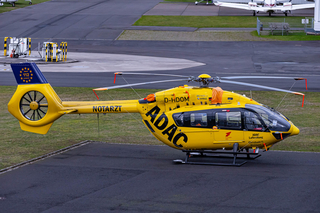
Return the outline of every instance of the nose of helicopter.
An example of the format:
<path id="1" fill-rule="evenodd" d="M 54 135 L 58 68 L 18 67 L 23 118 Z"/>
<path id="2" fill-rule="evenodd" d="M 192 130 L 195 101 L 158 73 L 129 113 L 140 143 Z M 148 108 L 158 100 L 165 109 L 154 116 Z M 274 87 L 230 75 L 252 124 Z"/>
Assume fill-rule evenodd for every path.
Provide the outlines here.
<path id="1" fill-rule="evenodd" d="M 294 125 L 292 125 L 292 130 L 290 136 L 297 135 L 299 134 L 300 130 Z"/>

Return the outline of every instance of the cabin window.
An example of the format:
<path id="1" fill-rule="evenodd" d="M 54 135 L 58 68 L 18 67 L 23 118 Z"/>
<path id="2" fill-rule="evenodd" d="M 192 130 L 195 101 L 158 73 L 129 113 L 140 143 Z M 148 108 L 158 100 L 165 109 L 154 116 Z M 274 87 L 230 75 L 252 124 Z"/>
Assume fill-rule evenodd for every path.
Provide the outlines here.
<path id="1" fill-rule="evenodd" d="M 245 118 L 245 126 L 247 130 L 252 131 L 264 131 L 264 128 L 262 123 L 258 117 L 256 113 L 248 111 L 247 110 L 244 114 Z"/>
<path id="2" fill-rule="evenodd" d="M 173 118 L 177 126 L 182 127 L 204 128 L 211 128 L 214 126 L 214 122 L 213 111 L 211 110 L 203 110 L 201 111 L 186 112 L 178 113 L 173 114 Z"/>
<path id="3" fill-rule="evenodd" d="M 208 124 L 207 117 L 207 113 L 191 113 L 190 116 L 190 122 L 191 126 L 195 127 L 196 126 L 206 127 Z"/>
<path id="4" fill-rule="evenodd" d="M 241 112 L 239 111 L 237 112 L 218 112 L 215 114 L 215 118 L 216 126 L 220 129 L 242 129 L 241 118 Z"/>

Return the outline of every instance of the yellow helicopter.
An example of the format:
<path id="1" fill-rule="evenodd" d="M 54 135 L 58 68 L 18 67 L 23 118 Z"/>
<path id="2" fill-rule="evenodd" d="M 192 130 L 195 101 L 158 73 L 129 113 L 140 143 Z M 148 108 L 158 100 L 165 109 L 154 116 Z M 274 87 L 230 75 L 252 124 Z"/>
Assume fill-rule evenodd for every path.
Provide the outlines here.
<path id="1" fill-rule="evenodd" d="M 299 134 L 299 130 L 288 118 L 276 111 L 249 98 L 233 92 L 224 91 L 219 87 L 209 87 L 209 83 L 228 83 L 251 86 L 272 90 L 302 95 L 304 100 L 304 94 L 297 92 L 253 84 L 227 80 L 223 79 L 252 78 L 279 78 L 300 80 L 305 78 L 254 76 L 218 78 L 203 74 L 197 77 L 188 77 L 177 75 L 170 75 L 184 78 L 178 79 L 166 80 L 108 87 L 93 89 L 97 91 L 155 83 L 174 81 L 192 81 L 201 83 L 198 87 L 185 85 L 158 92 L 148 95 L 145 99 L 135 100 L 103 101 L 62 101 L 58 96 L 35 63 L 23 63 L 19 64 L 11 64 L 18 86 L 16 91 L 8 104 L 8 109 L 11 114 L 18 119 L 22 130 L 45 135 L 55 120 L 65 114 L 130 113 L 140 113 L 143 122 L 154 137 L 171 147 L 186 152 L 186 160 L 175 160 L 176 163 L 224 165 L 242 166 L 246 161 L 236 164 L 236 159 L 245 154 L 248 159 L 259 157 L 259 149 L 267 150 L 276 143 L 290 136 Z M 226 157 L 222 154 L 230 154 L 233 159 L 233 163 L 217 163 L 205 161 L 191 161 L 190 157 L 212 157 L 222 153 L 221 157 Z M 126 73 L 115 73 L 118 76 Z M 131 75 L 140 73 L 127 73 Z"/>

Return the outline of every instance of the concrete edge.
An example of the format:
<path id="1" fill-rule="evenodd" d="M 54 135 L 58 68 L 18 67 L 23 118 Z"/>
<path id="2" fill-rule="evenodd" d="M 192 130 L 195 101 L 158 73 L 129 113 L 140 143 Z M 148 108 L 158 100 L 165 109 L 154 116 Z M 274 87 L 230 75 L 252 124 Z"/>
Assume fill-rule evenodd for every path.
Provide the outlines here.
<path id="1" fill-rule="evenodd" d="M 56 151 L 51 152 L 35 158 L 22 162 L 17 164 L 0 170 L 0 175 L 14 170 L 27 165 L 32 164 L 38 161 L 43 160 L 49 157 L 60 154 L 73 149 L 86 145 L 92 142 L 93 141 L 87 140 L 86 140 L 70 146 L 60 149 Z"/>
<path id="2" fill-rule="evenodd" d="M 0 64 L 5 64 L 20 63 L 24 63 L 28 62 L 31 63 L 33 62 L 37 64 L 49 64 L 47 65 L 56 64 L 62 64 L 75 63 L 80 62 L 80 61 L 72 59 L 67 61 L 55 62 L 48 62 L 36 60 L 29 60 L 26 58 L 20 58 L 22 59 L 16 58 L 0 58 Z"/>

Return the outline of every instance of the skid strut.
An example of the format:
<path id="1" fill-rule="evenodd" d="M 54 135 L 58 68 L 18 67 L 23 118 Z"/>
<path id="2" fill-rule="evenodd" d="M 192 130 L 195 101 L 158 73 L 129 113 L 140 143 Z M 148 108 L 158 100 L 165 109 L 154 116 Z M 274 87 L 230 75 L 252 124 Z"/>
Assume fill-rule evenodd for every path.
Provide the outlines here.
<path id="1" fill-rule="evenodd" d="M 172 161 L 175 163 L 189 164 L 206 165 L 228 166 L 237 166 L 239 167 L 247 163 L 247 160 L 252 160 L 257 158 L 261 156 L 260 154 L 256 152 L 254 153 L 246 151 L 238 151 L 238 146 L 236 145 L 235 144 L 232 151 L 218 151 L 196 150 L 181 150 L 186 153 L 186 156 L 184 160 L 179 159 Z M 211 162 L 206 159 L 210 159 L 208 158 L 232 158 L 232 163 L 218 162 Z M 247 159 L 245 160 L 237 163 L 237 159 Z M 196 161 L 192 159 L 196 158 L 200 159 L 200 161 Z M 244 156 L 238 156 L 240 155 L 246 155 Z"/>

